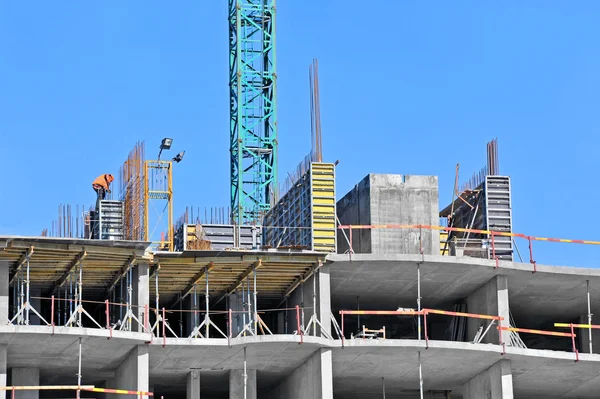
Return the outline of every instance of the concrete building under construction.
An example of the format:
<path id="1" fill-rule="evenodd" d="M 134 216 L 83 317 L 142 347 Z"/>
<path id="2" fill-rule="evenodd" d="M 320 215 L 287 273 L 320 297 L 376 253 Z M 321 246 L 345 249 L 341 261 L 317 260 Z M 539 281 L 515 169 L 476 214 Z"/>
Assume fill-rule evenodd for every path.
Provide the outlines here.
<path id="1" fill-rule="evenodd" d="M 114 396 L 202 399 L 244 398 L 323 399 L 454 398 L 475 399 L 598 398 L 600 390 L 600 326 L 592 320 L 592 306 L 600 302 L 600 270 L 536 264 L 536 241 L 558 241 L 557 245 L 600 245 L 600 242 L 537 237 L 513 231 L 511 178 L 500 173 L 496 140 L 488 143 L 487 166 L 459 188 L 457 164 L 453 198 L 447 203 L 439 196 L 438 177 L 397 174 L 368 174 L 347 193 L 336 192 L 336 163 L 323 160 L 320 118 L 318 64 L 315 59 L 309 69 L 312 150 L 282 184 L 278 179 L 275 49 L 275 0 L 228 0 L 229 35 L 230 149 L 230 204 L 209 210 L 190 207 L 175 221 L 172 178 L 186 151 L 164 160 L 174 140 L 163 138 L 156 159 L 148 159 L 144 142 L 136 143 L 118 173 L 114 198 L 100 190 L 94 207 L 59 205 L 58 219 L 39 236 L 0 236 L 0 399 L 100 398 Z M 164 209 L 158 216 L 150 209 Z"/>
<path id="2" fill-rule="evenodd" d="M 593 269 L 537 265 L 534 242 L 547 239 L 512 232 L 510 178 L 488 172 L 497 170 L 496 161 L 489 161 L 486 169 L 458 191 L 450 205 L 440 208 L 437 176 L 369 174 L 336 202 L 334 165 L 311 161 L 301 168 L 289 192 L 274 204 L 263 225 L 238 226 L 214 215 L 210 223 L 190 223 L 190 214 L 179 220 L 177 248 L 169 249 L 170 243 L 125 239 L 118 235 L 88 238 L 0 236 L 0 384 L 15 398 L 44 398 L 116 396 L 182 398 L 592 398 L 600 393 L 598 326 L 593 324 L 591 305 L 600 301 L 600 272 Z M 529 258 L 518 262 L 513 259 L 515 240 L 528 250 Z M 574 241 L 579 244 L 599 244 L 591 241 Z"/>

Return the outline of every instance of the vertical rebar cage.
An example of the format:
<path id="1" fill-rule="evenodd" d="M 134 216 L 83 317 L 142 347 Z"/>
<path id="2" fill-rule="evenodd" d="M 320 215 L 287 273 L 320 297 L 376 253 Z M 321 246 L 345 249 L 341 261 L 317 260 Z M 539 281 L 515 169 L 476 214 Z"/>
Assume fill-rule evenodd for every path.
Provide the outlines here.
<path id="1" fill-rule="evenodd" d="M 231 197 L 231 217 L 234 224 L 242 225 L 257 222 L 270 208 L 277 198 L 277 143 L 276 96 L 275 27 L 275 0 L 229 0 L 229 31 L 230 111 Z"/>

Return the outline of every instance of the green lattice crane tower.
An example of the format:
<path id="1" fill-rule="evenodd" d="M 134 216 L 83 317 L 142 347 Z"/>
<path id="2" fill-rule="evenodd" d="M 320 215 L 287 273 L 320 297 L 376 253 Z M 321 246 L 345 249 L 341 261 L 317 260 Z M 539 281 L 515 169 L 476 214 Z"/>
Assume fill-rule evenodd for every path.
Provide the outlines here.
<path id="1" fill-rule="evenodd" d="M 277 197 L 278 180 L 277 173 L 276 78 L 275 45 L 275 0 L 229 0 L 230 90 L 230 144 L 231 166 L 231 215 L 233 223 L 240 225 L 258 222 L 261 216 L 269 210 L 273 199 Z"/>

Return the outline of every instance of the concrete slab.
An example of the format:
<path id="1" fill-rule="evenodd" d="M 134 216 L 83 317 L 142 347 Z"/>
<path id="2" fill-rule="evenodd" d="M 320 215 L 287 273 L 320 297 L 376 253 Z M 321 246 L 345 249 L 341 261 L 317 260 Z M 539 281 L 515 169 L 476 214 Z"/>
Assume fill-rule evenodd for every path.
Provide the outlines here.
<path id="1" fill-rule="evenodd" d="M 348 255 L 329 255 L 332 301 L 332 308 L 356 309 L 356 297 L 360 296 L 361 309 L 391 309 L 395 306 L 416 307 L 417 287 L 417 262 L 425 261 L 421 264 L 422 306 L 434 308 L 459 302 L 478 289 L 496 275 L 507 275 L 510 309 L 519 327 L 546 324 L 550 326 L 555 322 L 567 322 L 587 313 L 586 280 L 590 280 L 590 288 L 592 307 L 600 303 L 600 270 L 568 267 L 538 265 L 536 274 L 531 264 L 500 261 L 500 268 L 495 268 L 495 261 L 465 257 L 405 255 L 388 255 L 354 254 L 351 262 Z"/>

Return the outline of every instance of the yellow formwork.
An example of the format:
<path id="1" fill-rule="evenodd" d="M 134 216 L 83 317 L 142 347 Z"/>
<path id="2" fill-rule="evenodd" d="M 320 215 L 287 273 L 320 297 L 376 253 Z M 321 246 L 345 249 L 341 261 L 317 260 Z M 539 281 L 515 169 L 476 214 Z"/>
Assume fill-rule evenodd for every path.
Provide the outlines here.
<path id="1" fill-rule="evenodd" d="M 325 252 L 336 252 L 336 213 L 335 178 L 335 165 L 331 163 L 312 162 L 310 170 L 311 188 L 311 206 L 312 246 L 314 251 Z"/>

